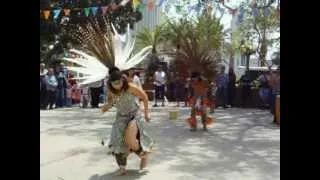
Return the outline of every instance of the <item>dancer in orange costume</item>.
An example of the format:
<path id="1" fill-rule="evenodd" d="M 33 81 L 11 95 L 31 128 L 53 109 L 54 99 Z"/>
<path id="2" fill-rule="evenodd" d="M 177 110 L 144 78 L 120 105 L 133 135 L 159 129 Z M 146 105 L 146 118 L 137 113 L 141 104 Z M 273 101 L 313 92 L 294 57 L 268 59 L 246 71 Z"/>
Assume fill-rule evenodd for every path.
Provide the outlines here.
<path id="1" fill-rule="evenodd" d="M 192 90 L 190 103 L 191 105 L 191 117 L 187 119 L 187 121 L 191 128 L 191 131 L 195 131 L 197 129 L 197 125 L 196 116 L 200 115 L 202 119 L 203 128 L 206 132 L 208 126 L 209 126 L 213 124 L 213 119 L 212 117 L 208 117 L 207 114 L 206 109 L 208 100 L 207 99 L 207 90 L 205 84 L 205 83 L 201 78 L 199 73 L 193 73 L 192 76 L 192 85 L 191 83 Z"/>

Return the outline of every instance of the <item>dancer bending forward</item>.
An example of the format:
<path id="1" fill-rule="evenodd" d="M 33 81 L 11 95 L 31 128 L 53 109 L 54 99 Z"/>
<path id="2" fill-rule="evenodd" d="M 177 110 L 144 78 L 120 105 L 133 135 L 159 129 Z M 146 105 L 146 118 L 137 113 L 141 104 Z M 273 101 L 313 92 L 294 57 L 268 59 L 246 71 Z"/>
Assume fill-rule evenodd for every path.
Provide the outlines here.
<path id="1" fill-rule="evenodd" d="M 144 130 L 144 123 L 141 111 L 139 105 L 138 98 L 142 100 L 144 104 L 144 117 L 147 122 L 150 121 L 148 109 L 148 98 L 144 91 L 137 87 L 133 84 L 128 82 L 118 69 L 110 69 L 109 74 L 109 79 L 107 85 L 110 93 L 108 93 L 108 103 L 102 107 L 102 111 L 105 112 L 109 110 L 114 104 L 117 110 L 115 123 L 113 123 L 110 141 L 108 145 L 112 153 L 115 157 L 117 163 L 119 167 L 119 175 L 123 175 L 126 174 L 127 156 L 132 152 L 138 155 L 141 159 L 140 165 L 140 169 L 146 167 L 147 160 L 147 156 L 150 151 L 153 144 L 152 140 Z"/>

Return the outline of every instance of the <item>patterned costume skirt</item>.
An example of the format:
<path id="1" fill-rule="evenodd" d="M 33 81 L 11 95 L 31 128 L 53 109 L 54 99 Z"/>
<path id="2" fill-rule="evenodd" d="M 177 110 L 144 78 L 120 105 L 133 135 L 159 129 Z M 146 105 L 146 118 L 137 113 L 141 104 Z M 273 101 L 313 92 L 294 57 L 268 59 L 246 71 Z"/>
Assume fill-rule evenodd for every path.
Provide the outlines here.
<path id="1" fill-rule="evenodd" d="M 121 114 L 117 111 L 115 123 L 113 123 L 110 140 L 109 145 L 108 145 L 111 150 L 111 152 L 115 154 L 122 153 L 127 153 L 131 152 L 126 142 L 125 135 L 125 131 L 130 121 L 135 121 L 136 124 L 139 132 L 138 133 L 140 136 L 139 140 L 140 139 L 139 143 L 142 150 L 142 151 L 146 152 L 150 152 L 153 144 L 153 140 L 151 138 L 147 133 L 145 130 L 144 125 L 145 122 L 143 117 L 141 116 L 141 112 L 140 111 L 136 112 L 127 114 Z M 132 136 L 136 136 L 136 134 L 132 134 Z"/>

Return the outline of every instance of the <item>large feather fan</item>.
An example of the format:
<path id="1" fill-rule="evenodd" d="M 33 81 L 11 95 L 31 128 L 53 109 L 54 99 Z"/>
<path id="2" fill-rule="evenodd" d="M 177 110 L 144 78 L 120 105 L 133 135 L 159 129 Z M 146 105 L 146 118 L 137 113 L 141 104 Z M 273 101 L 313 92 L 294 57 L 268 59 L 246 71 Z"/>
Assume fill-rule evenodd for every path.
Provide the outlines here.
<path id="1" fill-rule="evenodd" d="M 104 28 L 97 21 L 89 23 L 84 26 L 79 26 L 78 31 L 73 35 L 83 47 L 86 51 L 71 49 L 70 51 L 80 56 L 79 58 L 63 58 L 63 60 L 77 64 L 80 67 L 68 67 L 69 70 L 79 73 L 83 74 L 85 76 L 80 78 L 75 78 L 81 81 L 80 85 L 84 85 L 93 83 L 103 79 L 108 76 L 108 69 L 115 66 L 122 70 L 127 70 L 135 66 L 145 59 L 147 55 L 151 52 L 153 46 L 148 46 L 144 48 L 139 52 L 135 55 L 132 56 L 132 52 L 135 44 L 135 39 L 132 37 L 129 25 L 128 26 L 126 33 L 122 35 L 118 33 L 113 24 L 109 23 L 104 19 Z M 111 30 L 112 27 L 113 33 Z"/>

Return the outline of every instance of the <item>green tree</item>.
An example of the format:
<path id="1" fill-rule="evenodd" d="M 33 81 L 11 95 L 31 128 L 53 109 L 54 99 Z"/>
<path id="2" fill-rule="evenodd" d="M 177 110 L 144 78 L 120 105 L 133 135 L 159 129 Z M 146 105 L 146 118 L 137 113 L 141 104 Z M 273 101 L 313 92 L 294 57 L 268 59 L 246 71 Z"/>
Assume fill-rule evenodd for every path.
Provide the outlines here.
<path id="1" fill-rule="evenodd" d="M 280 29 L 280 20 L 278 14 L 277 8 L 270 3 L 271 1 L 257 0 L 256 4 L 250 5 L 249 3 L 241 5 L 245 11 L 250 13 L 245 13 L 243 17 L 243 22 L 239 24 L 239 32 L 242 37 L 250 36 L 251 41 L 253 42 L 256 47 L 256 51 L 258 54 L 262 66 L 266 66 L 266 56 L 268 51 L 268 47 L 269 47 L 275 43 L 280 43 L 280 35 L 277 37 L 271 37 L 279 33 Z M 255 7 L 258 11 L 254 12 L 255 11 Z"/>
<path id="2" fill-rule="evenodd" d="M 210 79 L 214 77 L 217 63 L 220 61 L 219 57 L 223 40 L 223 34 L 222 30 L 223 28 L 217 18 L 202 15 L 195 19 L 181 19 L 178 21 L 171 20 L 165 27 L 164 34 L 164 38 L 168 41 L 171 46 L 164 46 L 168 48 L 167 53 L 175 58 L 176 71 L 184 74 L 186 69 L 190 70 L 192 72 L 201 72 L 206 77 Z M 172 51 L 173 47 L 176 47 L 176 51 Z"/>
<path id="3" fill-rule="evenodd" d="M 150 28 L 144 28 L 140 31 L 138 32 L 136 36 L 137 40 L 137 49 L 141 49 L 147 46 L 151 45 L 153 48 L 152 47 L 152 52 L 148 59 L 150 59 L 147 70 L 147 78 L 151 76 L 156 71 L 157 67 L 159 64 L 158 50 L 159 44 L 160 46 L 163 41 L 163 39 L 162 30 L 160 26 L 155 26 L 157 27 L 153 30 L 148 29 Z"/>

